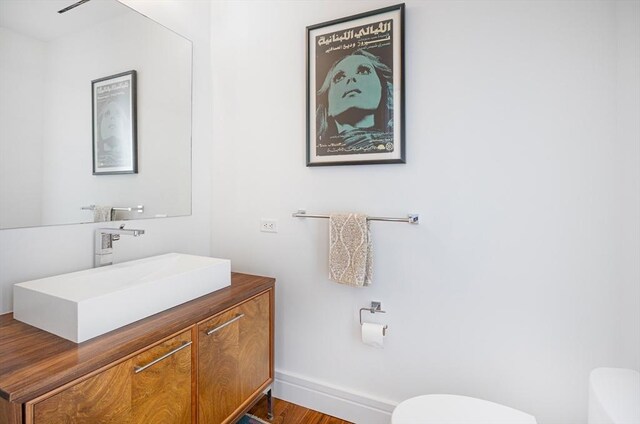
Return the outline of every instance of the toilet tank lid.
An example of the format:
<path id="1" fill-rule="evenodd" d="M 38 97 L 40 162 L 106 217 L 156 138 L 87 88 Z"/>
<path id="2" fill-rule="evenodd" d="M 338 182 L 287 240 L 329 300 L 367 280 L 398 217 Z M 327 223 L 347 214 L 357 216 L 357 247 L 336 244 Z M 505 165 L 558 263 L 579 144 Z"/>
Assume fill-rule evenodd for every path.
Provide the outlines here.
<path id="1" fill-rule="evenodd" d="M 535 418 L 527 413 L 499 404 L 471 397 L 445 394 L 433 394 L 415 397 L 401 402 L 394 411 L 392 417 L 392 424 L 411 424 L 415 423 L 428 424 L 433 424 L 446 422 L 470 424 L 490 423 L 495 424 L 536 424 Z"/>
<path id="2" fill-rule="evenodd" d="M 640 373 L 636 370 L 617 368 L 597 368 L 591 371 L 589 381 L 591 392 L 596 399 L 590 399 L 590 402 L 598 402 L 601 407 L 615 423 L 640 423 Z"/>

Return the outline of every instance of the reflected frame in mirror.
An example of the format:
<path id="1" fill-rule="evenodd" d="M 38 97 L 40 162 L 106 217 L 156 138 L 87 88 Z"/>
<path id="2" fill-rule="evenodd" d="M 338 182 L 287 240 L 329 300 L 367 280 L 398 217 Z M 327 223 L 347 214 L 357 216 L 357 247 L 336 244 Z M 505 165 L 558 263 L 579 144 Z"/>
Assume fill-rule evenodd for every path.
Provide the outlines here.
<path id="1" fill-rule="evenodd" d="M 137 121 L 136 82 L 138 73 L 134 70 L 124 72 L 91 81 L 92 91 L 93 175 L 134 174 L 138 173 L 137 164 Z"/>

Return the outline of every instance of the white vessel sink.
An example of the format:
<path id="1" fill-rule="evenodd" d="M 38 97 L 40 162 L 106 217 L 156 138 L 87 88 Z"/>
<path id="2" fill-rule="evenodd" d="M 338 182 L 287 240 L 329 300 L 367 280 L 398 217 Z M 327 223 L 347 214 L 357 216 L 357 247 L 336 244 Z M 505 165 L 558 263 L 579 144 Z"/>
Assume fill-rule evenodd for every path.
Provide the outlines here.
<path id="1" fill-rule="evenodd" d="M 230 285 L 230 260 L 171 253 L 138 260 L 14 284 L 14 318 L 72 341 L 79 343 Z"/>

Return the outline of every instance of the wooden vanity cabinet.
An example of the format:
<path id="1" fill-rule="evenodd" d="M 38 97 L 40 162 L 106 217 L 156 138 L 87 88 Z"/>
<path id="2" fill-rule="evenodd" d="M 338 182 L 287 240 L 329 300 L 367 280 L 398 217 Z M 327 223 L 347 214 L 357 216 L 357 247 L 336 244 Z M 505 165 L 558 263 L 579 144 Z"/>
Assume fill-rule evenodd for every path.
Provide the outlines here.
<path id="1" fill-rule="evenodd" d="M 229 310 L 199 324 L 198 329 L 198 411 L 199 423 L 216 424 L 228 423 L 237 418 L 250 404 L 271 382 L 270 297 L 272 291 L 268 291 Z"/>
<path id="2" fill-rule="evenodd" d="M 0 315 L 0 424 L 41 424 L 64 423 L 87 424 L 225 424 L 234 422 L 259 399 L 273 381 L 274 279 L 232 272 L 231 286 L 80 344 L 76 344 L 13 319 L 11 314 Z"/>
<path id="3" fill-rule="evenodd" d="M 191 330 L 163 342 L 123 362 L 41 400 L 34 402 L 31 408 L 34 424 L 64 423 L 93 424 L 100 423 L 127 424 L 160 423 L 188 424 L 192 422 L 192 392 L 191 388 L 192 374 Z"/>

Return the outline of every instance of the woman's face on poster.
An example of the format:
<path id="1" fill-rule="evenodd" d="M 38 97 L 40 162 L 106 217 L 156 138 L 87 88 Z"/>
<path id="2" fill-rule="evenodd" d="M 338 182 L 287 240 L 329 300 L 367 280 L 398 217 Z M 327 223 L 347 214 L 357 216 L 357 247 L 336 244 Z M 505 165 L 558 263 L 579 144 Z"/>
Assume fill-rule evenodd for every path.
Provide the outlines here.
<path id="1" fill-rule="evenodd" d="M 111 102 L 105 107 L 100 124 L 100 134 L 103 140 L 113 137 L 118 138 L 122 138 L 124 134 L 125 124 L 125 120 L 126 118 L 121 108 L 115 102 Z"/>
<path id="2" fill-rule="evenodd" d="M 372 62 L 364 56 L 360 55 L 352 55 L 343 59 L 334 67 L 331 76 L 330 74 L 331 81 L 328 93 L 328 112 L 329 116 L 335 117 L 352 108 L 374 111 L 380 104 L 382 88 L 381 83 L 376 73 Z"/>

